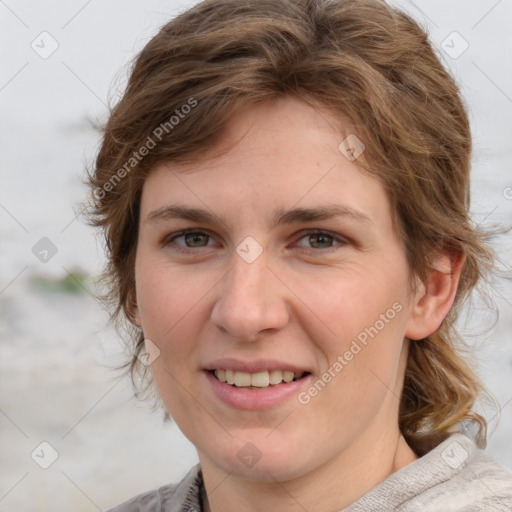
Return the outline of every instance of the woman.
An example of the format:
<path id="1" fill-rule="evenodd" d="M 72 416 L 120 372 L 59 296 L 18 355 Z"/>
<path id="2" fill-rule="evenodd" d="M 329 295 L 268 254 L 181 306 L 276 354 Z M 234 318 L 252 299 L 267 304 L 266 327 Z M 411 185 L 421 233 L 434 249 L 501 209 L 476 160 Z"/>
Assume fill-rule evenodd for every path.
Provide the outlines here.
<path id="1" fill-rule="evenodd" d="M 134 328 L 131 376 L 141 378 L 146 390 L 154 383 L 163 406 L 198 451 L 200 463 L 179 483 L 134 497 L 113 511 L 351 510 L 509 510 L 512 506 L 512 473 L 480 450 L 485 444 L 485 420 L 471 409 L 484 388 L 457 351 L 458 338 L 454 323 L 465 299 L 493 264 L 493 253 L 485 243 L 486 234 L 472 225 L 468 212 L 471 141 L 468 120 L 455 83 L 435 56 L 424 32 L 406 15 L 377 0 L 298 1 L 286 0 L 213 0 L 199 4 L 165 25 L 137 57 L 125 94 L 110 116 L 90 183 L 94 198 L 93 222 L 105 232 L 110 263 L 107 272 L 114 317 L 125 316 Z"/>

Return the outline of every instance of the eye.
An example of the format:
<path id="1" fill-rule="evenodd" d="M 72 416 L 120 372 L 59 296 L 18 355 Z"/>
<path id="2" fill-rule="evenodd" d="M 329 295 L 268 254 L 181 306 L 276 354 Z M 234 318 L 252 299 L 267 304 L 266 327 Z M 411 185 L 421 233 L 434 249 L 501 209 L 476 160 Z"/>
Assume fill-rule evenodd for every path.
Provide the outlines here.
<path id="1" fill-rule="evenodd" d="M 207 232 L 195 230 L 185 230 L 180 232 L 171 234 L 163 240 L 162 245 L 165 246 L 173 245 L 173 250 L 186 252 L 190 252 L 196 249 L 213 246 L 214 242 L 212 236 Z M 326 231 L 316 230 L 309 230 L 303 234 L 295 245 L 296 247 L 300 247 L 312 249 L 316 251 L 328 252 L 337 250 L 349 243 L 347 240 L 340 236 Z"/>
<path id="2" fill-rule="evenodd" d="M 324 251 L 335 250 L 342 246 L 346 245 L 348 243 L 346 239 L 337 235 L 325 231 L 315 230 L 310 230 L 301 237 L 300 240 L 305 240 L 306 244 L 300 243 L 295 244 L 300 247 L 307 247 L 307 244 L 310 244 L 310 248 L 322 250 Z M 337 245 L 333 245 L 337 242 Z"/>
<path id="3" fill-rule="evenodd" d="M 165 239 L 163 243 L 164 246 L 168 245 L 172 243 L 179 247 L 192 249 L 197 248 L 206 247 L 212 245 L 207 242 L 212 241 L 212 237 L 207 233 L 200 231 L 186 230 L 179 233 L 172 234 Z M 184 241 L 182 243 L 178 243 L 179 239 Z"/>

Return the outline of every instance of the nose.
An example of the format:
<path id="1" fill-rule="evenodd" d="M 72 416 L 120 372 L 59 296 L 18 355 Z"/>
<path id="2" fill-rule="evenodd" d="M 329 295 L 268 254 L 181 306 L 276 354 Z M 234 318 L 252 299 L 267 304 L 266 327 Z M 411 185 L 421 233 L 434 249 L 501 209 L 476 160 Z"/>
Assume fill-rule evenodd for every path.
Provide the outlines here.
<path id="1" fill-rule="evenodd" d="M 235 252 L 231 269 L 219 285 L 217 299 L 212 310 L 211 317 L 214 326 L 236 341 L 255 341 L 266 335 L 283 328 L 289 322 L 289 314 L 286 297 L 286 287 L 267 266 L 268 262 L 265 251 L 254 262 L 248 263 Z"/>

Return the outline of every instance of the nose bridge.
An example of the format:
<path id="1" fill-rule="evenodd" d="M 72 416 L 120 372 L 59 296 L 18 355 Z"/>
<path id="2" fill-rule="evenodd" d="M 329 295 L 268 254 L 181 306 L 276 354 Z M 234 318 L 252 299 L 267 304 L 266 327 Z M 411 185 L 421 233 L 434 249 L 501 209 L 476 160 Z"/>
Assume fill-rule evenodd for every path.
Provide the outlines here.
<path id="1" fill-rule="evenodd" d="M 258 338 L 261 332 L 267 329 L 275 329 L 282 328 L 288 322 L 288 314 L 284 297 L 278 287 L 272 273 L 267 267 L 268 261 L 267 254 L 264 250 L 254 261 L 244 258 L 243 252 L 233 254 L 231 271 L 227 274 L 221 285 L 219 295 L 214 305 L 211 315 L 213 324 L 236 340 L 243 341 L 252 341 Z M 243 249 L 243 243 L 239 249 Z"/>

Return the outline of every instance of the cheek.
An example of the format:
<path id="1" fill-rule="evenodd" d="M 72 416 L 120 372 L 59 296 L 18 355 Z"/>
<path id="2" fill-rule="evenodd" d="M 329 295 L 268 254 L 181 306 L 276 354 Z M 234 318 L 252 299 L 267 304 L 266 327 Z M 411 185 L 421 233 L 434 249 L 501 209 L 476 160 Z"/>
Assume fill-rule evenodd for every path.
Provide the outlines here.
<path id="1" fill-rule="evenodd" d="M 211 287 L 208 279 L 201 278 L 197 273 L 189 273 L 172 268 L 167 264 L 151 261 L 141 256 L 136 265 L 136 290 L 138 310 L 141 317 L 144 332 L 147 337 L 154 337 L 158 341 L 167 343 L 171 333 L 184 327 L 184 320 L 193 315 L 196 308 L 205 297 Z"/>
<path id="2" fill-rule="evenodd" d="M 336 280 L 317 281 L 317 287 L 310 286 L 302 292 L 308 299 L 308 303 L 322 322 L 315 321 L 316 330 L 310 330 L 309 335 L 322 355 L 323 375 L 335 397 L 328 398 L 325 394 L 326 403 L 336 403 L 337 408 L 351 414 L 359 414 L 353 411 L 373 410 L 376 404 L 390 389 L 394 389 L 400 380 L 399 372 L 407 315 L 407 288 L 402 267 L 386 274 L 385 268 L 372 268 L 360 269 L 353 267 L 350 272 L 341 273 Z"/>
<path id="3" fill-rule="evenodd" d="M 214 277 L 202 275 L 198 273 L 175 268 L 167 264 L 145 258 L 141 255 L 136 264 L 136 285 L 138 309 L 142 322 L 144 336 L 152 340 L 160 351 L 159 356 L 151 366 L 153 377 L 166 406 L 170 409 L 180 409 L 183 396 L 183 385 L 186 389 L 198 368 L 194 366 L 199 348 L 198 341 L 201 337 L 201 329 L 209 323 L 204 304 L 215 283 Z"/>
<path id="4" fill-rule="evenodd" d="M 348 349 L 353 340 L 359 340 L 362 344 L 378 334 L 381 339 L 388 338 L 401 340 L 401 334 L 405 325 L 407 290 L 405 279 L 400 272 L 391 273 L 391 268 L 386 276 L 385 268 L 358 267 L 354 265 L 349 269 L 345 269 L 337 274 L 327 273 L 325 275 L 317 274 L 314 279 L 297 279 L 294 291 L 298 297 L 305 297 L 304 303 L 310 311 L 312 322 L 308 322 L 309 327 L 315 325 L 314 339 L 323 339 L 330 352 L 335 351 L 339 354 Z"/>
<path id="5" fill-rule="evenodd" d="M 197 369 L 194 365 L 196 351 L 198 347 L 194 340 L 199 340 L 201 326 L 204 322 L 197 317 L 201 310 L 201 300 L 210 287 L 193 276 L 189 276 L 157 263 L 143 265 L 142 257 L 136 272 L 137 284 L 137 300 L 145 338 L 151 339 L 161 352 L 151 365 L 151 372 L 160 396 L 174 420 L 187 431 L 189 417 L 200 417 L 202 409 L 194 410 L 197 406 L 185 390 L 191 389 Z"/>

